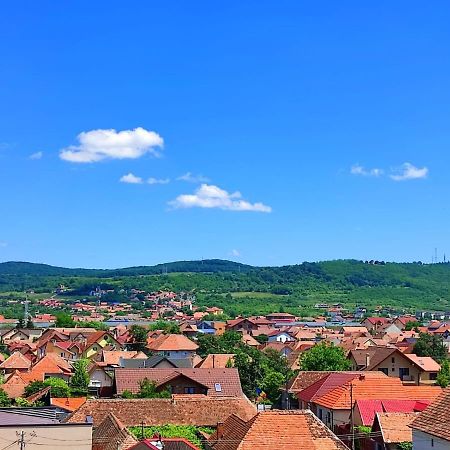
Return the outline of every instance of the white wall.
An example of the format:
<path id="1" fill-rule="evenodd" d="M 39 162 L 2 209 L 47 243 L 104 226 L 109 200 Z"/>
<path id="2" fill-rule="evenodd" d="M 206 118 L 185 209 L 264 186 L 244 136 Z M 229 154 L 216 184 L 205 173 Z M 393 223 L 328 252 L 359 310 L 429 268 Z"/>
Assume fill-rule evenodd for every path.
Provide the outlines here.
<path id="1" fill-rule="evenodd" d="M 450 450 L 450 441 L 447 441 L 422 432 L 417 430 L 413 429 L 413 450 Z"/>

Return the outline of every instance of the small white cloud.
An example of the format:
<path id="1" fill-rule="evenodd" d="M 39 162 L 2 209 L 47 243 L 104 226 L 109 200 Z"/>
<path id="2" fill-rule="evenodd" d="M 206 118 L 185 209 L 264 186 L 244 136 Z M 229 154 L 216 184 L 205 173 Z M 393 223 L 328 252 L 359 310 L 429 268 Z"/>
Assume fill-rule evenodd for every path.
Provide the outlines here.
<path id="1" fill-rule="evenodd" d="M 91 163 L 109 159 L 137 159 L 148 153 L 158 157 L 159 155 L 157 148 L 163 148 L 163 138 L 156 133 L 139 127 L 133 130 L 129 130 L 117 131 L 113 129 L 98 129 L 80 133 L 77 138 L 80 144 L 75 146 L 70 146 L 61 150 L 59 156 L 63 160 L 75 163 Z"/>
<path id="2" fill-rule="evenodd" d="M 8 243 L 5 241 L 0 241 L 0 248 L 3 248 L 8 246 Z"/>
<path id="3" fill-rule="evenodd" d="M 382 169 L 376 168 L 371 169 L 367 169 L 362 166 L 358 164 L 356 164 L 351 167 L 350 173 L 354 175 L 365 176 L 377 177 L 381 176 L 384 172 Z"/>
<path id="4" fill-rule="evenodd" d="M 230 253 L 230 256 L 236 257 L 240 257 L 241 255 L 240 251 L 237 249 L 232 249 Z"/>
<path id="5" fill-rule="evenodd" d="M 419 168 L 416 167 L 410 163 L 406 162 L 396 171 L 397 173 L 390 175 L 390 178 L 395 181 L 403 181 L 417 179 L 423 179 L 427 177 L 429 171 L 427 167 Z"/>
<path id="6" fill-rule="evenodd" d="M 180 176 L 176 179 L 179 181 L 183 181 L 191 183 L 207 183 L 211 180 L 206 177 L 200 174 L 199 175 L 195 175 L 190 172 L 188 172 L 183 175 Z"/>
<path id="7" fill-rule="evenodd" d="M 43 155 L 43 152 L 41 151 L 39 151 L 34 153 L 29 156 L 29 159 L 34 160 L 38 160 L 42 159 Z"/>
<path id="8" fill-rule="evenodd" d="M 273 210 L 271 207 L 259 202 L 253 203 L 243 200 L 240 192 L 230 193 L 214 185 L 202 184 L 195 192 L 194 194 L 184 194 L 179 196 L 168 204 L 175 209 L 196 207 L 203 208 L 216 208 L 224 210 L 239 211 L 248 211 L 269 213 Z"/>
<path id="9" fill-rule="evenodd" d="M 147 183 L 151 185 L 163 184 L 167 184 L 170 183 L 170 179 L 168 178 L 163 179 L 159 179 L 152 177 L 151 177 L 147 179 Z"/>
<path id="10" fill-rule="evenodd" d="M 143 183 L 143 179 L 140 177 L 133 175 L 135 174 L 129 173 L 121 177 L 119 181 L 123 183 L 134 184 L 141 184 Z"/>

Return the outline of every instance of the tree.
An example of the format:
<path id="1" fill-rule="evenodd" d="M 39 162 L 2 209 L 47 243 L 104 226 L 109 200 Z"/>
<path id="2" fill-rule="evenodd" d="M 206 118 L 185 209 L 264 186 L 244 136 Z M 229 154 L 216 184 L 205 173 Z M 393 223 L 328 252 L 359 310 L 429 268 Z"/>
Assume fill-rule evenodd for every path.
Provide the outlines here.
<path id="1" fill-rule="evenodd" d="M 75 326 L 75 323 L 70 314 L 64 312 L 60 312 L 60 313 L 55 314 L 56 319 L 55 323 L 55 327 L 60 328 L 70 328 Z"/>
<path id="2" fill-rule="evenodd" d="M 425 357 L 427 356 L 431 357 L 438 362 L 445 360 L 447 356 L 447 350 L 443 342 L 443 338 L 435 334 L 420 333 L 419 337 L 414 346 L 413 351 L 417 356 Z"/>
<path id="3" fill-rule="evenodd" d="M 11 400 L 3 389 L 0 388 L 0 407 L 7 407 L 11 406 Z"/>
<path id="4" fill-rule="evenodd" d="M 25 327 L 25 323 L 23 318 L 21 317 L 20 316 L 17 322 L 16 327 L 18 329 L 23 329 Z"/>
<path id="5" fill-rule="evenodd" d="M 180 334 L 180 330 L 179 325 L 175 322 L 171 321 L 159 320 L 154 323 L 150 325 L 149 329 L 152 331 L 158 330 L 162 330 L 167 334 Z"/>
<path id="6" fill-rule="evenodd" d="M 67 383 L 63 379 L 54 377 L 49 377 L 44 382 L 44 386 L 50 386 L 51 388 L 50 392 L 52 397 L 61 398 L 65 398 L 70 397 L 70 389 Z"/>
<path id="7" fill-rule="evenodd" d="M 28 329 L 33 329 L 34 327 L 33 321 L 31 317 L 28 317 L 28 320 L 27 320 L 25 328 Z"/>
<path id="8" fill-rule="evenodd" d="M 132 345 L 132 349 L 137 351 L 141 351 L 145 350 L 147 341 L 147 329 L 139 325 L 133 325 L 130 329 L 130 333 L 132 337 L 133 341 L 131 347 Z"/>
<path id="9" fill-rule="evenodd" d="M 161 391 L 157 391 L 156 382 L 145 378 L 140 382 L 140 388 L 139 392 L 137 396 L 139 398 L 171 398 L 171 394 L 169 390 L 165 389 Z"/>
<path id="10" fill-rule="evenodd" d="M 255 338 L 260 344 L 264 344 L 268 342 L 268 336 L 265 334 L 261 334 L 255 337 Z"/>
<path id="11" fill-rule="evenodd" d="M 423 325 L 423 324 L 415 320 L 410 320 L 412 321 L 408 321 L 405 325 L 405 331 L 409 331 L 413 330 L 417 331 L 419 329 L 417 328 Z"/>
<path id="12" fill-rule="evenodd" d="M 25 397 L 28 397 L 38 392 L 48 386 L 42 381 L 34 381 L 30 383 L 25 387 Z"/>
<path id="13" fill-rule="evenodd" d="M 437 376 L 436 383 L 438 385 L 443 388 L 445 388 L 450 385 L 450 362 L 448 359 L 444 359 L 441 364 L 441 368 Z"/>
<path id="14" fill-rule="evenodd" d="M 90 360 L 85 359 L 81 359 L 74 362 L 73 365 L 74 369 L 74 373 L 70 381 L 71 390 L 73 395 L 75 393 L 81 396 L 86 395 L 88 391 L 89 381 L 90 383 L 90 377 L 87 368 Z"/>
<path id="15" fill-rule="evenodd" d="M 332 344 L 323 342 L 316 345 L 310 349 L 302 353 L 300 357 L 300 370 L 307 371 L 342 371 L 349 370 L 351 366 L 350 361 L 347 360 L 343 349 Z"/>

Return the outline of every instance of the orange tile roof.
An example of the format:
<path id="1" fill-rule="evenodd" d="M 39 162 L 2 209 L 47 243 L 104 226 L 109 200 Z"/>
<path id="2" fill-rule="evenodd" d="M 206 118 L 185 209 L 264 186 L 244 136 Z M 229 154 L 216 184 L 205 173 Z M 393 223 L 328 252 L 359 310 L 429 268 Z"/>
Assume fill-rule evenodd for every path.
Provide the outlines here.
<path id="1" fill-rule="evenodd" d="M 428 372 L 437 372 L 440 370 L 441 366 L 431 357 L 422 357 L 418 356 L 415 354 L 404 354 L 404 356 L 412 362 L 422 370 Z"/>
<path id="2" fill-rule="evenodd" d="M 19 397 L 23 397 L 25 392 L 25 388 L 28 383 L 21 375 L 20 371 L 16 371 L 10 375 L 1 388 L 5 391 L 9 398 L 14 399 Z"/>
<path id="3" fill-rule="evenodd" d="M 226 368 L 229 362 L 231 362 L 231 366 L 233 366 L 234 360 L 234 354 L 209 354 L 202 362 L 195 367 L 202 368 Z"/>
<path id="4" fill-rule="evenodd" d="M 180 334 L 169 334 L 167 335 L 161 335 L 157 338 L 148 344 L 148 348 L 153 351 L 194 351 L 198 349 L 198 345 L 185 336 Z"/>
<path id="5" fill-rule="evenodd" d="M 121 358 L 132 359 L 147 359 L 147 356 L 143 352 L 135 351 L 112 351 L 102 350 L 102 356 L 103 362 L 107 365 L 119 365 Z"/>
<path id="6" fill-rule="evenodd" d="M 29 369 L 31 366 L 31 361 L 18 351 L 16 351 L 11 355 L 2 363 L 0 365 L 0 369 Z"/>
<path id="7" fill-rule="evenodd" d="M 273 449 L 296 450 L 300 449 L 305 450 L 347 450 L 346 446 L 310 411 L 281 411 L 275 410 L 260 413 L 247 422 L 233 415 L 209 438 L 208 443 L 213 450 L 269 450 Z"/>
<path id="8" fill-rule="evenodd" d="M 383 441 L 387 444 L 391 444 L 405 442 L 412 442 L 412 430 L 409 426 L 418 416 L 419 413 L 413 412 L 408 413 L 376 413 L 375 424 L 378 423 L 379 428 L 382 433 Z M 375 430 L 377 428 L 376 424 L 375 426 Z"/>
<path id="9" fill-rule="evenodd" d="M 57 406 L 66 410 L 72 412 L 76 410 L 83 405 L 86 401 L 86 397 L 72 397 L 70 398 L 51 398 L 51 405 L 56 406 Z"/>

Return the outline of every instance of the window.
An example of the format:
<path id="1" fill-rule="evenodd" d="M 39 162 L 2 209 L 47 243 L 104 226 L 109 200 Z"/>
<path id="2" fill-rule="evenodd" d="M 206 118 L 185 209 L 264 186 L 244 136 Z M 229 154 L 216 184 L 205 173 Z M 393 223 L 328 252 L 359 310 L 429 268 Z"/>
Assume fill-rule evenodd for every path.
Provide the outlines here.
<path id="1" fill-rule="evenodd" d="M 434 381 L 435 380 L 437 379 L 437 373 L 435 372 L 431 372 L 429 375 L 429 379 Z"/>
<path id="2" fill-rule="evenodd" d="M 184 393 L 187 394 L 195 394 L 195 388 L 193 387 L 185 387 L 184 389 Z"/>
<path id="3" fill-rule="evenodd" d="M 215 383 L 214 385 L 216 393 L 217 392 L 222 392 L 222 388 L 220 383 Z"/>
<path id="4" fill-rule="evenodd" d="M 321 421 L 323 418 L 323 410 L 319 408 L 318 411 L 318 416 Z"/>
<path id="5" fill-rule="evenodd" d="M 395 359 L 393 356 L 391 360 L 393 365 L 394 363 L 395 365 Z"/>
<path id="6" fill-rule="evenodd" d="M 326 422 L 327 424 L 331 424 L 331 414 L 332 413 L 328 412 L 326 414 Z"/>

